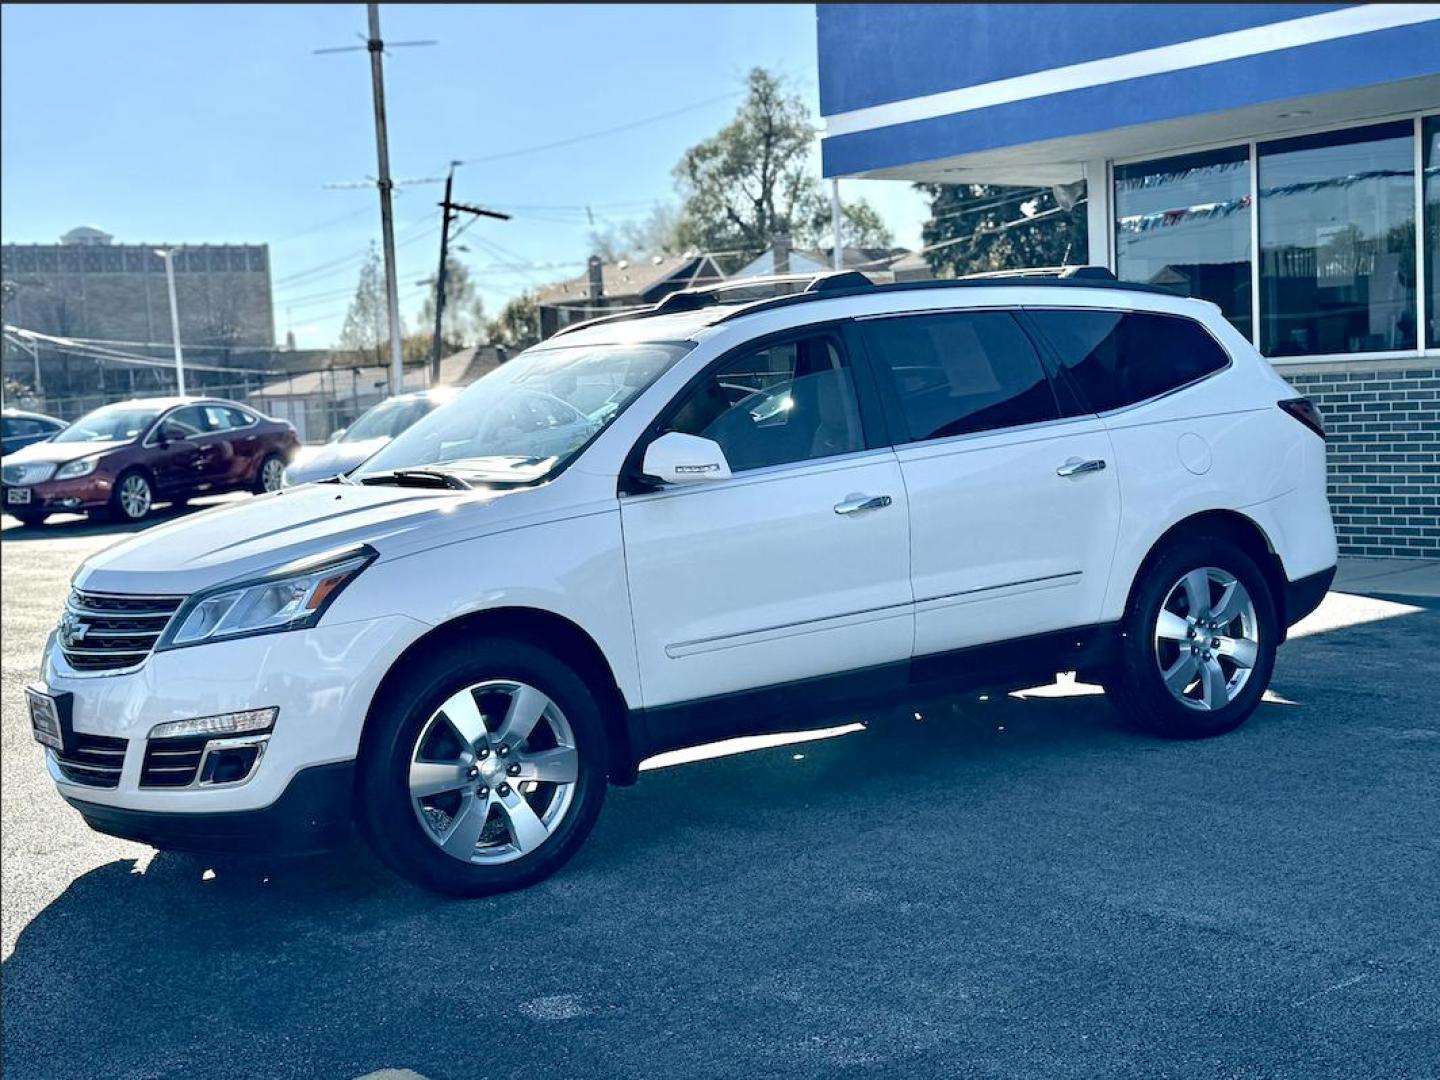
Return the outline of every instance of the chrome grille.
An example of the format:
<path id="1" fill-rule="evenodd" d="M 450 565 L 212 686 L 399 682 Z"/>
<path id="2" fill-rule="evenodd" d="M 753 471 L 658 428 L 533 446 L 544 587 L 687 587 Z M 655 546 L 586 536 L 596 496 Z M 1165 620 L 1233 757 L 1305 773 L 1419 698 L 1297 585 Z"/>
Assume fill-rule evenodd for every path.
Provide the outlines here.
<path id="1" fill-rule="evenodd" d="M 66 780 L 73 783 L 102 788 L 116 788 L 119 782 L 126 748 L 126 739 L 82 734 L 77 732 L 74 736 L 74 747 L 68 752 L 55 752 L 56 763 Z"/>
<path id="2" fill-rule="evenodd" d="M 201 735 L 152 740 L 147 747 L 142 769 L 141 787 L 185 787 L 194 782 L 206 745 L 215 736 Z"/>
<path id="3" fill-rule="evenodd" d="M 97 593 L 72 590 L 59 629 L 60 648 L 70 666 L 78 671 L 112 671 L 132 667 L 144 660 L 182 602 L 184 597 Z"/>
<path id="4" fill-rule="evenodd" d="M 0 478 L 6 484 L 18 486 L 31 485 L 47 481 L 56 469 L 55 464 L 37 462 L 35 463 L 18 463 L 4 466 L 0 473 Z"/>

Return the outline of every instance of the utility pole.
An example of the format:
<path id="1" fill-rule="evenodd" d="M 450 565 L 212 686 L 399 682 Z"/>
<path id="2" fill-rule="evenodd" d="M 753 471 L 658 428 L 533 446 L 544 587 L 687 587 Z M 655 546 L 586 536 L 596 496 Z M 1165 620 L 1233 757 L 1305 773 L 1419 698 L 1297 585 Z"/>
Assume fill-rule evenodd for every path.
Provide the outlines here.
<path id="1" fill-rule="evenodd" d="M 173 258 L 176 248 L 155 249 L 155 253 L 164 260 L 167 282 L 172 328 L 172 335 L 178 396 L 185 396 L 185 388 L 183 359 Z"/>
<path id="2" fill-rule="evenodd" d="M 837 271 L 843 270 L 843 250 L 841 241 L 842 221 L 842 214 L 838 183 L 838 179 L 832 179 L 831 186 L 831 211 L 833 242 L 832 259 L 833 269 Z"/>
<path id="3" fill-rule="evenodd" d="M 433 386 L 439 379 L 442 348 L 442 325 L 446 294 L 448 243 L 451 225 L 455 219 L 456 211 L 464 211 L 479 217 L 487 217 L 502 220 L 510 220 L 510 215 L 451 200 L 455 167 L 464 163 L 457 161 L 451 161 L 446 181 L 444 199 L 440 205 L 442 209 L 442 222 L 439 263 L 436 279 L 435 315 L 430 368 L 430 382 Z"/>
<path id="4" fill-rule="evenodd" d="M 368 3 L 367 7 L 369 30 L 367 45 L 370 54 L 378 163 L 378 185 L 380 193 L 383 251 L 386 281 L 386 295 L 391 357 L 391 394 L 399 394 L 403 387 L 402 349 L 394 236 L 392 200 L 383 82 L 382 41 L 380 37 L 378 3 Z"/>
<path id="5" fill-rule="evenodd" d="M 385 47 L 380 35 L 378 3 L 367 3 L 368 33 L 365 47 L 370 55 L 378 166 L 377 186 L 380 193 L 382 228 L 382 242 L 386 285 L 386 300 L 391 356 L 391 393 L 398 393 L 402 389 L 403 371 L 392 205 L 393 184 L 390 175 L 384 94 L 382 57 Z M 356 46 L 316 50 L 316 54 L 354 51 Z M 423 41 L 391 43 L 398 46 L 435 44 L 435 41 Z"/>

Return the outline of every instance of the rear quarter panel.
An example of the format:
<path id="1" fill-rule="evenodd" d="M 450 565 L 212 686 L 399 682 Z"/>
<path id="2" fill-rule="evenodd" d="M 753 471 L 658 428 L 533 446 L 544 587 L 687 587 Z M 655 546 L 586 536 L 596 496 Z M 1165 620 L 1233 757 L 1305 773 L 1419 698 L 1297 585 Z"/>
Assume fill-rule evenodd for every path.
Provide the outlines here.
<path id="1" fill-rule="evenodd" d="M 1324 442 L 1278 408 L 1276 402 L 1295 394 L 1243 339 L 1217 316 L 1223 327 L 1206 324 L 1232 355 L 1232 366 L 1185 389 L 1103 416 L 1115 447 L 1121 487 L 1121 527 L 1104 607 L 1104 619 L 1120 619 L 1138 568 L 1159 538 L 1178 522 L 1205 511 L 1233 510 L 1261 527 L 1291 581 L 1335 565 L 1335 542 L 1325 492 Z"/>

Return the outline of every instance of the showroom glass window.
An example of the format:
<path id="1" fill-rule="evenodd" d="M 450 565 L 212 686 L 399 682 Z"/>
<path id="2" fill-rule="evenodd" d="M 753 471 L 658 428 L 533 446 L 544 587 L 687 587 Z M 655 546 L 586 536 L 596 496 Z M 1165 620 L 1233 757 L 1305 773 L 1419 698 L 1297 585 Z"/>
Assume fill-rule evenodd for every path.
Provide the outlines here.
<path id="1" fill-rule="evenodd" d="M 1426 306 L 1429 329 L 1426 343 L 1429 348 L 1440 348 L 1440 115 L 1424 118 L 1422 125 L 1424 157 L 1424 223 L 1425 245 L 1424 252 L 1427 299 Z"/>
<path id="2" fill-rule="evenodd" d="M 1305 356 L 1415 349 L 1417 340 L 1413 121 L 1400 122 L 1260 144 L 1258 156 L 1261 305 L 1261 351 L 1268 356 Z"/>
<path id="3" fill-rule="evenodd" d="M 1168 285 L 1217 304 L 1228 320 L 1250 338 L 1252 313 L 1250 223 L 1251 206 L 1248 149 L 1242 146 L 1115 167 L 1116 271 L 1121 280 Z"/>

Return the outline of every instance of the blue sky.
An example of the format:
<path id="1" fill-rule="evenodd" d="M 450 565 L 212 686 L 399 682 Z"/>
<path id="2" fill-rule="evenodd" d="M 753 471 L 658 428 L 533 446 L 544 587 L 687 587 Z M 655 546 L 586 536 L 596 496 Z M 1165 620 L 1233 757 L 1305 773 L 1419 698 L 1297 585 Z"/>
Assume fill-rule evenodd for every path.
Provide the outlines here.
<path id="1" fill-rule="evenodd" d="M 367 54 L 312 55 L 315 48 L 359 43 L 366 22 L 363 4 L 327 6 L 6 6 L 0 16 L 0 229 L 6 242 L 52 242 L 75 224 L 97 224 L 123 242 L 265 242 L 271 244 L 278 338 L 292 328 L 301 347 L 330 345 L 339 329 L 364 247 L 380 234 L 375 189 L 327 190 L 321 185 L 373 177 L 376 165 Z M 736 109 L 745 72 L 757 64 L 783 73 L 815 109 L 815 17 L 812 5 L 711 7 L 680 5 L 576 7 L 381 6 L 385 40 L 438 39 L 436 47 L 395 49 L 385 63 L 392 171 L 397 179 L 441 176 L 452 157 L 471 162 L 457 172 L 457 198 L 514 210 L 513 222 L 481 222 L 462 240 L 492 315 L 510 295 L 578 272 L 587 252 L 588 206 L 598 225 L 643 215 L 654 202 L 674 199 L 670 169 L 686 147 L 717 130 Z M 411 328 L 437 257 L 439 185 L 409 187 L 395 202 L 402 306 Z M 855 181 L 842 186 L 844 195 L 865 195 L 883 212 L 900 243 L 916 245 L 925 204 L 903 184 Z M 630 130 L 556 149 L 510 154 L 703 103 L 702 107 Z M 507 262 L 545 267 L 521 272 L 496 266 Z"/>

